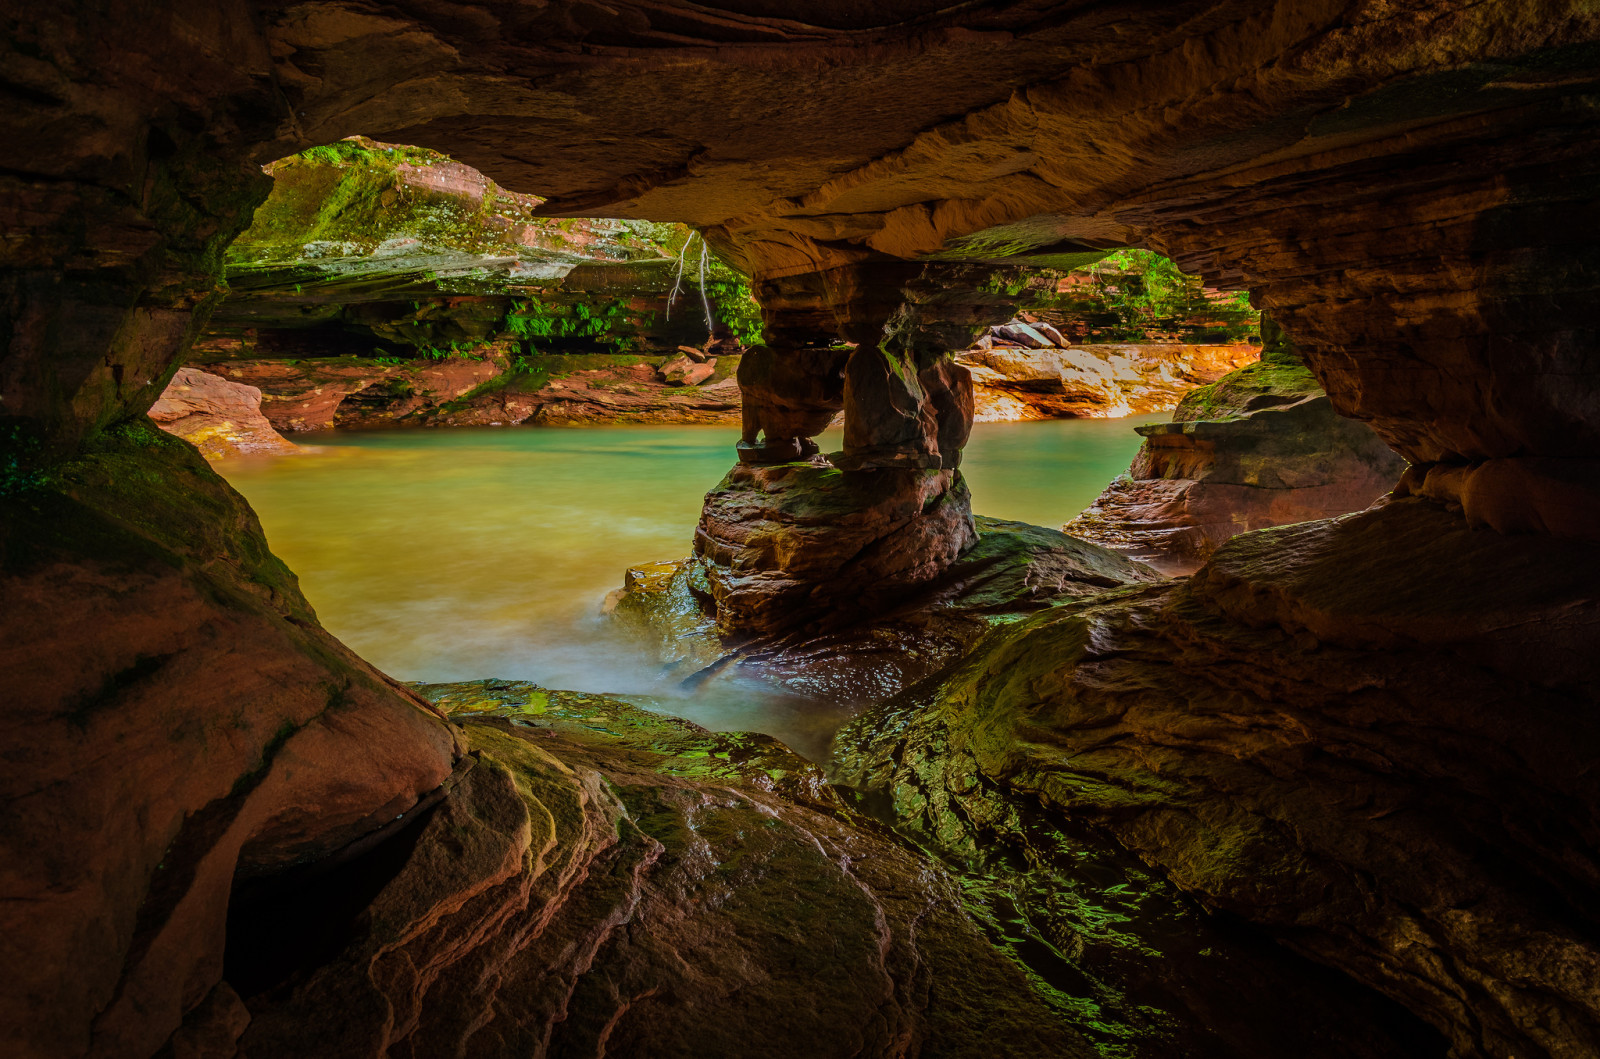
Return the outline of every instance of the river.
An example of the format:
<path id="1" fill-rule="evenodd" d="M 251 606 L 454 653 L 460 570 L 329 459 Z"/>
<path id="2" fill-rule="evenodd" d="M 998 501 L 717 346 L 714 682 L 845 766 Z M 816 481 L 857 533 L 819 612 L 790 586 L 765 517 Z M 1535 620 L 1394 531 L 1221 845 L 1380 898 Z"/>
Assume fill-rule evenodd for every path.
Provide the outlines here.
<path id="1" fill-rule="evenodd" d="M 402 680 L 451 681 L 492 677 L 531 680 L 552 688 L 617 693 L 715 729 L 767 731 L 816 759 L 845 717 L 837 710 L 770 694 L 761 686 L 725 686 L 690 697 L 662 683 L 655 667 L 611 631 L 597 607 L 630 565 L 687 555 L 702 496 L 731 467 L 737 429 L 723 426 L 610 426 L 575 428 L 464 428 L 317 435 L 306 455 L 224 463 L 218 468 L 256 507 L 274 551 L 292 567 L 325 626 L 371 662 Z M 1131 426 L 1166 418 L 1158 415 L 1118 420 L 1087 419 L 976 425 L 963 465 L 978 513 L 1057 527 L 1090 503 L 1108 481 L 1125 470 L 1140 441 Z M 840 446 L 837 436 L 823 435 L 823 451 Z"/>

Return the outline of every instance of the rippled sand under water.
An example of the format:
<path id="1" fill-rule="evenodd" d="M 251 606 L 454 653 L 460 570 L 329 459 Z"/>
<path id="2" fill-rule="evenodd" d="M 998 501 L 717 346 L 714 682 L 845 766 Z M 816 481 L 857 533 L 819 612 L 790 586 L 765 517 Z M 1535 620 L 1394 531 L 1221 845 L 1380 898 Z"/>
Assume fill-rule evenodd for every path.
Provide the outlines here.
<path id="1" fill-rule="evenodd" d="M 599 614 L 599 604 L 631 565 L 687 555 L 702 496 L 732 466 L 737 430 L 729 427 L 608 427 L 572 428 L 471 428 L 315 435 L 315 451 L 301 456 L 218 465 L 258 511 L 274 550 L 294 569 L 324 625 L 363 656 L 398 679 L 443 682 L 491 677 L 530 680 L 551 688 L 623 694 L 643 706 L 683 716 L 712 729 L 766 731 L 816 760 L 847 715 L 842 709 L 775 693 L 765 685 L 716 683 L 691 696 L 660 679 L 657 665 Z M 1087 505 L 1111 478 L 1125 470 L 1140 441 L 1131 426 L 1163 416 L 976 426 L 964 463 L 977 512 L 1056 527 Z M 836 431 L 821 438 L 825 450 L 840 446 Z"/>

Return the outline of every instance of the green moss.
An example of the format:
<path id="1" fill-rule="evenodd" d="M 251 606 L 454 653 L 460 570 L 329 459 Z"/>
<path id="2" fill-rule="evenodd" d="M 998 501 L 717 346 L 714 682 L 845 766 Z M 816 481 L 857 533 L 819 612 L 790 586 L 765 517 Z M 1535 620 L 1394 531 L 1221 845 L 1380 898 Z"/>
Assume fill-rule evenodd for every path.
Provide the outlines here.
<path id="1" fill-rule="evenodd" d="M 1216 382 L 1192 391 L 1181 400 L 1174 415 L 1174 421 L 1183 422 L 1236 418 L 1270 405 L 1290 403 L 1323 392 L 1316 379 L 1286 344 L 1264 350 L 1260 361 L 1230 373 Z"/>
<path id="2" fill-rule="evenodd" d="M 1031 267 L 991 276 L 984 289 L 1013 298 L 1018 309 L 1036 313 L 1051 323 L 1071 323 L 1070 331 L 1086 331 L 1085 340 L 1100 342 L 1121 342 L 1176 338 L 1193 343 L 1244 342 L 1259 336 L 1259 312 L 1250 306 L 1248 293 L 1207 290 L 1201 277 L 1183 273 L 1171 260 L 1147 250 L 1127 249 L 1095 255 L 1093 262 L 1069 269 Z"/>
<path id="3" fill-rule="evenodd" d="M 217 475 L 193 447 L 141 418 L 116 424 L 87 441 L 82 452 L 34 467 L 29 487 L 1 500 L 4 568 L 14 575 L 61 557 L 89 555 L 114 566 L 216 566 L 224 575 L 203 583 L 218 591 L 217 602 L 231 606 L 238 602 L 227 597 L 234 587 L 252 591 L 301 621 L 316 621 L 291 571 L 270 551 L 257 518 L 242 497 Z"/>

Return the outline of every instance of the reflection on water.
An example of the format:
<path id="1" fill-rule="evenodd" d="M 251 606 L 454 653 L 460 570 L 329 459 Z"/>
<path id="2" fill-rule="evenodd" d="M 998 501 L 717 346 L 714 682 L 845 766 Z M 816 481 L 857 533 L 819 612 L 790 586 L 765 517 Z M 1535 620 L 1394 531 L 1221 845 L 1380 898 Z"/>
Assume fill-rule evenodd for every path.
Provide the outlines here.
<path id="1" fill-rule="evenodd" d="M 553 688 L 625 694 L 641 705 L 677 714 L 714 729 L 770 732 L 809 756 L 820 757 L 843 717 L 838 710 L 774 693 L 763 685 L 716 685 L 691 698 L 660 679 L 657 667 L 597 612 L 600 602 L 632 564 L 687 555 L 702 496 L 732 466 L 736 428 L 686 427 L 479 428 L 317 436 L 317 452 L 296 458 L 233 462 L 220 468 L 258 511 L 273 549 L 294 569 L 324 625 L 370 661 L 402 680 L 453 681 L 492 677 L 530 680 Z M 1110 478 L 1124 470 L 1139 442 L 1130 425 L 1145 419 L 978 425 L 965 464 L 978 512 L 1056 526 L 1087 504 Z"/>

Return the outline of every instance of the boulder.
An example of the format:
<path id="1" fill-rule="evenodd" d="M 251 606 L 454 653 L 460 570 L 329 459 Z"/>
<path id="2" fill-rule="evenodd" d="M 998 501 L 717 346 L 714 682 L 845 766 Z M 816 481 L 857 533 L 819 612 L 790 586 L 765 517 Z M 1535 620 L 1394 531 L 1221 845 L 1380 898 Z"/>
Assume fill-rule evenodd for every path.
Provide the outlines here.
<path id="1" fill-rule="evenodd" d="M 149 413 L 149 418 L 163 429 L 190 442 L 209 460 L 242 456 L 275 455 L 296 452 L 296 446 L 282 437 L 260 411 L 262 392 L 257 388 L 190 367 L 179 369 Z"/>
<path id="2" fill-rule="evenodd" d="M 716 371 L 717 358 L 705 358 L 698 360 L 683 354 L 665 361 L 657 370 L 658 374 L 662 381 L 672 386 L 685 387 L 697 386 L 712 378 Z"/>
<path id="3" fill-rule="evenodd" d="M 1087 510 L 1062 527 L 1070 534 L 1108 546 L 1174 575 L 1197 569 L 1228 538 L 1246 530 L 1329 517 L 1362 509 L 1393 488 L 1406 464 L 1367 425 L 1338 416 L 1312 376 L 1289 352 L 1279 350 L 1183 398 L 1171 422 L 1134 428 L 1146 438 L 1127 475 L 1117 478 Z"/>

